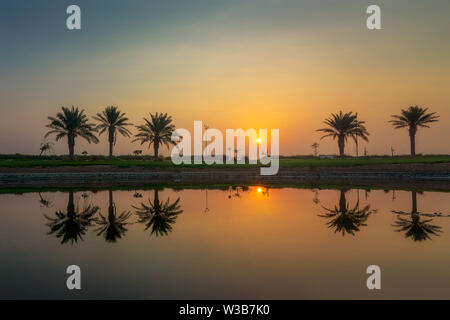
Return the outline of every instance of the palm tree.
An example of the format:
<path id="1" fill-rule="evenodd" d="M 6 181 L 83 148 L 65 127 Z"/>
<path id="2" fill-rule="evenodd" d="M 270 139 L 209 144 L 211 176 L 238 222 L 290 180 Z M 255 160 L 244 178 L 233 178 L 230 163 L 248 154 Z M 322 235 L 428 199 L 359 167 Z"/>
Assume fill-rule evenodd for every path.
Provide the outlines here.
<path id="1" fill-rule="evenodd" d="M 150 113 L 151 119 L 144 118 L 145 124 L 136 127 L 140 132 L 134 136 L 137 138 L 132 141 L 140 141 L 141 145 L 145 143 L 149 143 L 149 148 L 153 143 L 154 150 L 154 154 L 155 158 L 158 158 L 159 147 L 164 144 L 168 147 L 171 144 L 175 144 L 171 140 L 171 136 L 175 128 L 175 127 L 172 123 L 172 118 L 165 113 L 163 114 L 156 113 L 151 115 Z"/>
<path id="2" fill-rule="evenodd" d="M 151 235 L 154 234 L 158 236 L 168 235 L 167 234 L 172 231 L 172 224 L 174 224 L 178 215 L 184 211 L 180 209 L 179 200 L 181 199 L 179 198 L 175 201 L 171 203 L 169 197 L 164 203 L 159 200 L 158 192 L 155 188 L 154 193 L 154 199 L 153 203 L 149 198 L 149 206 L 143 203 L 138 207 L 133 206 L 139 219 L 138 222 L 146 224 L 145 230 L 151 228 Z"/>
<path id="3" fill-rule="evenodd" d="M 125 115 L 125 113 L 121 113 L 116 106 L 107 106 L 101 113 L 97 113 L 93 118 L 101 123 L 96 127 L 99 131 L 99 136 L 107 130 L 108 130 L 109 154 L 109 158 L 112 159 L 113 153 L 113 147 L 116 142 L 117 132 L 126 137 L 130 137 L 131 133 L 126 127 L 133 124 L 127 123 L 128 119 Z"/>
<path id="4" fill-rule="evenodd" d="M 431 240 L 431 235 L 438 236 L 439 231 L 441 233 L 441 228 L 440 226 L 429 224 L 433 219 L 421 220 L 421 215 L 417 209 L 417 192 L 412 190 L 412 199 L 411 197 L 412 204 L 412 208 L 411 213 L 408 213 L 400 211 L 391 211 L 397 215 L 397 221 L 392 225 L 398 229 L 394 230 L 397 232 L 405 232 L 405 237 L 410 238 L 414 241 L 418 241 Z M 401 217 L 401 215 L 411 215 L 411 220 Z"/>
<path id="5" fill-rule="evenodd" d="M 46 133 L 45 138 L 52 134 L 56 134 L 56 139 L 57 141 L 62 138 L 67 136 L 68 139 L 69 155 L 70 160 L 73 160 L 75 143 L 75 138 L 79 136 L 83 138 L 90 143 L 93 142 L 98 143 L 97 137 L 92 133 L 96 131 L 94 124 L 88 123 L 88 118 L 84 113 L 84 109 L 80 110 L 72 106 L 70 109 L 63 106 L 62 111 L 57 113 L 56 117 L 48 117 L 50 123 L 46 127 L 53 129 Z"/>
<path id="6" fill-rule="evenodd" d="M 324 122 L 328 127 L 315 130 L 326 133 L 321 139 L 331 136 L 334 139 L 338 138 L 338 144 L 340 157 L 344 157 L 345 142 L 346 142 L 348 137 L 350 137 L 356 142 L 358 137 L 360 137 L 367 142 L 369 134 L 367 130 L 364 125 L 365 121 L 359 121 L 357 113 L 353 114 L 352 111 L 344 114 L 341 110 L 337 115 L 332 113 L 332 117 L 328 118 Z"/>
<path id="7" fill-rule="evenodd" d="M 436 112 L 428 113 L 427 114 L 428 108 L 424 108 L 417 106 L 411 106 L 406 110 L 402 109 L 401 115 L 394 115 L 390 116 L 395 119 L 389 121 L 396 129 L 408 127 L 409 131 L 411 156 L 415 156 L 415 137 L 419 126 L 420 127 L 429 128 L 429 124 L 438 121 L 439 116 L 436 115 Z"/>
<path id="8" fill-rule="evenodd" d="M 58 211 L 54 214 L 57 216 L 53 218 L 46 215 L 44 215 L 46 219 L 50 221 L 47 226 L 51 228 L 48 234 L 52 234 L 56 233 L 56 238 L 62 238 L 61 243 L 63 244 L 68 242 L 77 243 L 78 239 L 83 240 L 82 237 L 86 232 L 88 227 L 93 225 L 95 219 L 94 215 L 99 209 L 99 207 L 90 205 L 80 211 L 74 206 L 74 191 L 69 191 L 69 198 L 66 212 Z"/>
<path id="9" fill-rule="evenodd" d="M 360 209 L 359 206 L 359 202 L 357 202 L 354 208 L 350 208 L 346 200 L 345 194 L 347 190 L 340 190 L 340 197 L 339 206 L 335 206 L 334 210 L 323 207 L 327 212 L 318 216 L 331 220 L 327 224 L 329 228 L 335 229 L 335 233 L 341 232 L 343 236 L 347 233 L 353 235 L 357 232 L 360 231 L 360 227 L 367 226 L 366 222 L 368 218 L 375 210 L 370 210 L 370 205 L 366 205 L 364 208 Z"/>
<path id="10" fill-rule="evenodd" d="M 97 221 L 97 223 L 100 227 L 94 231 L 98 231 L 97 235 L 103 235 L 107 242 L 115 242 L 123 236 L 127 230 L 125 227 L 128 223 L 126 222 L 131 215 L 131 212 L 124 211 L 119 215 L 117 215 L 115 205 L 113 201 L 113 197 L 112 190 L 109 190 L 109 198 L 108 217 L 103 216 L 100 212 L 100 217 Z"/>

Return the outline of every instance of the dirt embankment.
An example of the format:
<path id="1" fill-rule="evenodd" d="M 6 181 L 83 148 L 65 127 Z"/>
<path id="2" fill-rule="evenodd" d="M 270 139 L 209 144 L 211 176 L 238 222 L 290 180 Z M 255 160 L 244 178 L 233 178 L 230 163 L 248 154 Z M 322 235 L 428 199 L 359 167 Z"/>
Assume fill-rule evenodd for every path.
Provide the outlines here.
<path id="1" fill-rule="evenodd" d="M 258 168 L 203 168 L 174 167 L 161 169 L 150 169 L 139 166 L 124 168 L 112 165 L 89 165 L 85 166 L 68 166 L 46 167 L 14 168 L 0 167 L 0 173 L 18 173 L 22 174 L 27 173 L 74 173 L 93 172 L 97 173 L 108 172 L 199 172 L 219 172 L 223 171 L 232 172 L 259 172 Z M 387 164 L 365 165 L 349 167 L 329 167 L 325 166 L 303 167 L 281 167 L 279 173 L 292 172 L 319 172 L 323 173 L 336 172 L 399 172 L 422 173 L 435 173 L 450 174 L 450 163 L 438 163 L 430 164 L 419 163 L 415 164 Z"/>
<path id="2" fill-rule="evenodd" d="M 369 165 L 350 167 L 315 167 L 293 168 L 280 168 L 279 173 L 273 176 L 261 176 L 259 168 L 185 168 L 149 169 L 141 167 L 120 168 L 115 166 L 89 166 L 71 167 L 67 166 L 39 168 L 0 168 L 0 188 L 29 187 L 94 187 L 127 185 L 134 186 L 140 186 L 158 184 L 170 185 L 233 184 L 305 184 L 313 186 L 328 185 L 355 185 L 373 187 L 430 189 L 450 191 L 450 162 L 441 164 L 395 164 Z"/>

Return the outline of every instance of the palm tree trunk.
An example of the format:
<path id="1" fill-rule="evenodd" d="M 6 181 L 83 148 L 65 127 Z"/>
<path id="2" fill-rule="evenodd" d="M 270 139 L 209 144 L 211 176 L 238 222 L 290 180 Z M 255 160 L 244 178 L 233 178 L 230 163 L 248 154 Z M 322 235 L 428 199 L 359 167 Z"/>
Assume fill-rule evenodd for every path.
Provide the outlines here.
<path id="1" fill-rule="evenodd" d="M 159 145 L 158 143 L 154 143 L 154 155 L 156 159 L 158 159 L 159 153 Z"/>
<path id="2" fill-rule="evenodd" d="M 411 152 L 411 156 L 415 156 L 416 155 L 415 150 L 415 133 L 411 132 L 410 133 L 410 144 Z"/>
<path id="3" fill-rule="evenodd" d="M 344 190 L 340 190 L 340 197 L 339 204 L 339 208 L 341 212 L 345 212 L 346 210 L 346 200 L 345 193 L 346 191 Z"/>
<path id="4" fill-rule="evenodd" d="M 113 198 L 113 194 L 112 190 L 109 190 L 109 202 L 108 215 L 109 219 L 113 218 L 114 216 L 114 207 Z"/>
<path id="5" fill-rule="evenodd" d="M 341 135 L 341 136 L 338 137 L 338 141 L 339 153 L 341 158 L 344 157 L 345 140 L 345 137 Z"/>
<path id="6" fill-rule="evenodd" d="M 74 193 L 73 191 L 69 191 L 69 198 L 67 208 L 67 216 L 69 217 L 73 217 L 75 213 L 74 198 Z"/>
<path id="7" fill-rule="evenodd" d="M 68 135 L 68 139 L 69 155 L 69 159 L 72 160 L 74 159 L 74 153 L 75 139 L 73 135 Z"/>
<path id="8" fill-rule="evenodd" d="M 416 191 L 412 191 L 411 195 L 412 197 L 411 196 L 412 202 L 412 214 L 417 213 L 417 193 Z"/>
<path id="9" fill-rule="evenodd" d="M 109 144 L 109 159 L 112 159 L 113 155 L 113 151 L 114 137 L 114 129 L 113 131 L 110 127 L 109 129 L 109 138 L 108 136 Z"/>

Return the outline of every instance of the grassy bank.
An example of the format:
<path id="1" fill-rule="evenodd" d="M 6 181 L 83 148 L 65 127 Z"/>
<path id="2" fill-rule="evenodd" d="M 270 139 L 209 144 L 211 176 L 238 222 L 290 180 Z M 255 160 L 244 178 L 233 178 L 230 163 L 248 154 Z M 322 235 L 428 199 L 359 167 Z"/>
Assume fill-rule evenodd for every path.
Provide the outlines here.
<path id="1" fill-rule="evenodd" d="M 214 184 L 199 184 L 195 185 L 189 184 L 182 185 L 169 183 L 167 184 L 153 184 L 142 186 L 131 186 L 125 185 L 121 186 L 99 187 L 26 187 L 12 188 L 8 187 L 0 188 L 0 194 L 20 194 L 43 192 L 66 192 L 70 191 L 79 192 L 87 191 L 92 192 L 106 191 L 110 190 L 115 191 L 134 191 L 163 190 L 166 188 L 179 191 L 186 190 L 217 190 L 228 191 L 230 187 L 243 187 L 260 186 L 272 189 L 281 189 L 285 188 L 302 189 L 335 190 L 342 190 L 357 189 L 370 191 L 373 190 L 380 190 L 389 191 L 393 190 L 404 191 L 437 192 L 450 193 L 450 190 L 428 187 L 391 187 L 371 185 L 361 184 L 278 184 L 274 183 L 258 184 L 232 184 L 228 183 Z"/>
<path id="2" fill-rule="evenodd" d="M 116 166 L 120 168 L 141 167 L 149 169 L 182 168 L 182 167 L 195 168 L 237 168 L 256 167 L 261 165 L 252 165 L 248 164 L 242 165 L 233 164 L 229 165 L 222 165 L 190 164 L 175 165 L 169 160 L 156 161 L 148 160 L 127 160 L 123 159 L 105 160 L 79 160 L 75 161 L 59 160 L 16 159 L 12 160 L 0 160 L 0 168 L 22 168 L 45 167 L 78 166 L 107 165 Z M 450 163 L 450 156 L 425 156 L 421 157 L 401 157 L 367 158 L 329 159 L 316 159 L 312 158 L 300 159 L 280 159 L 280 167 L 285 168 L 320 167 L 348 167 L 369 165 L 392 164 L 415 164 L 420 163 L 424 164 L 443 163 Z"/>

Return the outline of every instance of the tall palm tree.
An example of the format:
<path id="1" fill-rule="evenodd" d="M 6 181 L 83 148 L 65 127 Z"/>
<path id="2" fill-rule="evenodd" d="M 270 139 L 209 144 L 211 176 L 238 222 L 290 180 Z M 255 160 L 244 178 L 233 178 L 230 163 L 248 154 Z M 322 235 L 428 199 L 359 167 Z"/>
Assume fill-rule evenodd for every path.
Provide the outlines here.
<path id="1" fill-rule="evenodd" d="M 74 200 L 74 191 L 69 191 L 69 198 L 66 212 L 58 211 L 55 213 L 56 217 L 43 216 L 50 222 L 46 225 L 51 228 L 48 234 L 56 234 L 56 238 L 62 238 L 61 243 L 64 244 L 70 241 L 72 244 L 78 242 L 78 239 L 83 240 L 82 237 L 86 232 L 88 227 L 92 226 L 95 219 L 94 215 L 99 209 L 99 207 L 90 205 L 80 211 L 75 207 Z"/>
<path id="2" fill-rule="evenodd" d="M 335 206 L 334 210 L 323 207 L 327 211 L 319 216 L 330 220 L 327 224 L 329 228 L 335 229 L 335 233 L 341 232 L 343 236 L 347 233 L 348 234 L 355 235 L 355 231 L 356 232 L 360 231 L 360 227 L 367 226 L 366 222 L 368 218 L 375 210 L 370 210 L 370 205 L 366 205 L 364 208 L 360 209 L 359 206 L 359 202 L 357 202 L 354 208 L 350 208 L 346 200 L 345 194 L 347 190 L 340 190 L 340 195 L 339 206 Z"/>
<path id="3" fill-rule="evenodd" d="M 353 114 L 352 111 L 344 114 L 341 110 L 338 114 L 334 114 L 329 118 L 325 119 L 324 123 L 329 127 L 318 129 L 316 131 L 324 132 L 325 134 L 321 139 L 327 137 L 331 137 L 334 139 L 338 138 L 338 144 L 340 157 L 344 157 L 345 143 L 350 136 L 355 142 L 358 137 L 360 137 L 367 142 L 369 134 L 367 130 L 364 125 L 365 122 L 358 120 L 358 113 Z"/>
<path id="4" fill-rule="evenodd" d="M 69 156 L 70 160 L 73 160 L 75 143 L 75 138 L 79 136 L 83 138 L 90 143 L 93 142 L 98 144 L 98 139 L 94 134 L 96 131 L 95 125 L 88 122 L 88 118 L 84 113 L 84 109 L 80 110 L 76 107 L 67 108 L 63 106 L 62 111 L 57 113 L 56 117 L 47 117 L 51 121 L 46 127 L 53 129 L 46 133 L 45 138 L 52 134 L 56 134 L 56 140 L 66 137 L 68 138 Z"/>
<path id="5" fill-rule="evenodd" d="M 136 127 L 140 132 L 134 136 L 137 138 L 132 141 L 140 141 L 141 145 L 145 143 L 149 143 L 149 148 L 153 143 L 154 153 L 155 157 L 158 158 L 159 151 L 159 147 L 164 144 L 168 147 L 171 144 L 175 144 L 171 140 L 171 136 L 176 127 L 172 124 L 172 118 L 166 113 L 162 114 L 156 113 L 154 114 L 150 114 L 151 118 L 150 119 L 144 118 L 145 124 Z"/>
<path id="6" fill-rule="evenodd" d="M 113 155 L 113 146 L 115 145 L 117 136 L 117 132 L 126 137 L 130 137 L 131 133 L 126 127 L 133 124 L 127 123 L 128 119 L 125 115 L 125 113 L 121 113 L 117 106 L 107 106 L 101 113 L 97 113 L 93 118 L 101 123 L 96 127 L 99 131 L 99 135 L 103 134 L 108 129 L 109 155 L 110 160 Z"/>
<path id="7" fill-rule="evenodd" d="M 417 131 L 419 127 L 429 128 L 429 124 L 438 121 L 439 116 L 436 115 L 436 112 L 428 113 L 427 114 L 428 108 L 424 108 L 417 106 L 410 106 L 407 110 L 401 109 L 401 115 L 392 115 L 391 117 L 395 119 L 389 121 L 396 129 L 401 128 L 407 127 L 409 129 L 410 143 L 411 156 L 415 156 L 415 138 Z"/>
<path id="8" fill-rule="evenodd" d="M 126 222 L 131 215 L 131 212 L 124 211 L 119 215 L 117 215 L 116 210 L 115 204 L 113 200 L 113 195 L 112 190 L 109 190 L 109 197 L 108 216 L 106 217 L 99 213 L 100 217 L 97 221 L 99 228 L 95 230 L 98 231 L 97 235 L 103 235 L 107 242 L 115 242 L 123 236 L 127 230 L 125 227 L 128 223 Z"/>
<path id="9" fill-rule="evenodd" d="M 391 211 L 397 214 L 397 221 L 392 225 L 396 228 L 395 232 L 405 232 L 405 237 L 410 238 L 414 241 L 418 241 L 431 240 L 431 236 L 438 236 L 438 233 L 442 231 L 440 226 L 429 224 L 433 219 L 421 220 L 421 215 L 417 209 L 417 192 L 413 190 L 411 194 L 412 208 L 411 213 L 408 213 L 400 211 Z M 403 218 L 401 215 L 411 215 L 411 220 Z"/>
<path id="10" fill-rule="evenodd" d="M 167 234 L 172 231 L 172 224 L 174 224 L 178 215 L 184 211 L 180 209 L 179 200 L 181 199 L 179 198 L 175 201 L 171 203 L 169 198 L 164 202 L 159 200 L 158 190 L 154 189 L 154 198 L 153 203 L 149 198 L 149 206 L 143 203 L 138 207 L 133 206 L 139 219 L 138 222 L 146 224 L 145 230 L 151 228 L 151 235 L 154 234 L 158 236 L 168 235 Z"/>

